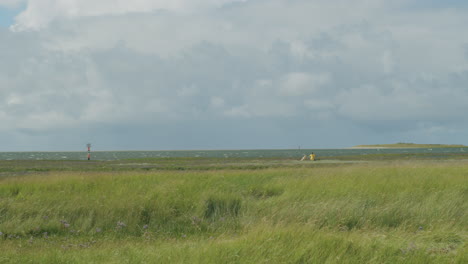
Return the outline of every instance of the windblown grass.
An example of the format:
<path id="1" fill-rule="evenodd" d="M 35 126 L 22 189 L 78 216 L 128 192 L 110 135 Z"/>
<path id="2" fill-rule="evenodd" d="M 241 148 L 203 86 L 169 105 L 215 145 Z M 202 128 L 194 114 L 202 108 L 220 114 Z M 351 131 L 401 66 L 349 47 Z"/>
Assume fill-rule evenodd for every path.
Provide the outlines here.
<path id="1" fill-rule="evenodd" d="M 468 259 L 468 162 L 430 162 L 414 161 L 406 162 L 351 164 L 325 167 L 244 169 L 194 170 L 175 170 L 152 171 L 133 170 L 103 171 L 89 166 L 86 170 L 29 172 L 25 174 L 9 174 L 0 180 L 0 262 L 27 263 L 281 263 L 466 263 Z"/>

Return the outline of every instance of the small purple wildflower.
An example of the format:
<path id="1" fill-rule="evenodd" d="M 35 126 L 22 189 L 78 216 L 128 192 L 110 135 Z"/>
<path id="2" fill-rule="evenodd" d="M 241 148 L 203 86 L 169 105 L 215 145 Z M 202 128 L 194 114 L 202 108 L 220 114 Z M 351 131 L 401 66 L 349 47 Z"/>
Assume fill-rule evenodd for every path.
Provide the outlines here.
<path id="1" fill-rule="evenodd" d="M 116 228 L 119 229 L 121 229 L 127 226 L 126 225 L 124 222 L 120 221 L 118 221 L 117 224 Z"/>
<path id="2" fill-rule="evenodd" d="M 148 229 L 148 225 L 144 225 L 143 228 L 144 229 Z"/>
<path id="3" fill-rule="evenodd" d="M 64 228 L 69 228 L 70 226 L 70 225 L 67 221 L 63 220 L 59 221 L 61 222 Z"/>

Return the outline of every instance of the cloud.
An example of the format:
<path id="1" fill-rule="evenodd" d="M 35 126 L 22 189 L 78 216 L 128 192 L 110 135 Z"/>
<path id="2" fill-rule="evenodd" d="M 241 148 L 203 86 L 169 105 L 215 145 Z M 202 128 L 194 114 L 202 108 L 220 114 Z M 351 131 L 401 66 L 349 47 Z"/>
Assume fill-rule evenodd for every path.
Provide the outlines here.
<path id="1" fill-rule="evenodd" d="M 225 100 L 223 98 L 215 96 L 211 97 L 211 105 L 216 108 L 219 108 L 224 106 L 225 104 Z"/>
<path id="2" fill-rule="evenodd" d="M 382 57 L 383 71 L 387 74 L 391 74 L 393 71 L 395 67 L 395 64 L 392 53 L 389 51 L 385 51 Z"/>
<path id="3" fill-rule="evenodd" d="M 464 45 L 465 47 L 465 56 L 467 63 L 468 61 L 468 43 Z"/>
<path id="4" fill-rule="evenodd" d="M 287 96 L 300 96 L 310 94 L 316 92 L 322 86 L 329 83 L 331 79 L 330 74 L 325 73 L 321 73 L 313 74 L 301 72 L 292 72 L 294 73 L 289 73 L 281 80 L 280 89 L 280 94 Z"/>
<path id="5" fill-rule="evenodd" d="M 468 90 L 467 64 L 466 10 L 406 9 L 403 2 L 357 0 L 351 7 L 344 1 L 289 1 L 281 0 L 261 1 L 153 1 L 119 2 L 111 7 L 108 1 L 101 1 L 94 7 L 90 1 L 51 1 L 29 1 L 27 8 L 17 19 L 17 31 L 0 30 L 0 133 L 17 135 L 18 142 L 33 142 L 32 138 L 61 132 L 71 137 L 86 135 L 111 143 L 106 137 L 123 140 L 125 132 L 139 140 L 150 139 L 153 133 L 165 138 L 169 148 L 171 141 L 183 148 L 180 138 L 193 136 L 194 140 L 184 139 L 188 147 L 209 144 L 211 138 L 234 147 L 246 138 L 236 137 L 256 130 L 261 135 L 274 131 L 268 140 L 258 137 L 248 142 L 281 142 L 284 146 L 290 144 L 289 134 L 307 141 L 309 130 L 320 130 L 321 140 L 333 145 L 337 136 L 344 140 L 382 139 L 391 126 L 392 138 L 417 136 L 416 131 L 426 130 L 424 138 L 444 139 L 444 133 L 460 135 L 466 121 Z M 186 134 L 177 130 L 190 130 L 195 134 Z M 54 8 L 42 8 L 47 4 Z"/>
<path id="6" fill-rule="evenodd" d="M 28 29 L 37 30 L 45 27 L 54 20 L 71 19 L 82 17 L 94 17 L 106 15 L 120 15 L 130 13 L 150 13 L 158 11 L 189 12 L 211 8 L 216 8 L 228 3 L 240 1 L 243 0 L 174 0 L 170 1 L 162 0 L 135 0 L 131 1 L 119 0 L 72 0 L 68 1 L 56 0 L 25 0 L 27 3 L 27 8 L 16 17 L 16 24 L 11 27 L 14 31 L 30 30 Z M 7 0 L 6 4 L 13 4 L 19 2 L 14 0 Z"/>

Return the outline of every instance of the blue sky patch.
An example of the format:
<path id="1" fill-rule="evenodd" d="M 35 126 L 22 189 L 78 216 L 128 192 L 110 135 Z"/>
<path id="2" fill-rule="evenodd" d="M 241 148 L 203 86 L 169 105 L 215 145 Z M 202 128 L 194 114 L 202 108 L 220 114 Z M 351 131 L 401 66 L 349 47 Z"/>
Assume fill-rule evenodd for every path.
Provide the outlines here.
<path id="1" fill-rule="evenodd" d="M 14 24 L 14 19 L 22 10 L 22 8 L 16 8 L 12 9 L 8 8 L 0 7 L 0 27 L 8 27 L 13 24 Z"/>

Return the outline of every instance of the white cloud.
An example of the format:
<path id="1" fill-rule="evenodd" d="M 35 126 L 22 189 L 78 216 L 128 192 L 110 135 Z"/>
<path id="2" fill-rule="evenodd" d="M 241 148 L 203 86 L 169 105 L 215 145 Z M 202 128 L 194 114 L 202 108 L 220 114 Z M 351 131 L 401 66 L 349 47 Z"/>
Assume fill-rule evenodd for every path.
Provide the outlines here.
<path id="1" fill-rule="evenodd" d="M 230 109 L 226 111 L 225 112 L 224 114 L 229 117 L 239 117 L 246 118 L 251 117 L 251 113 L 249 111 L 247 106 L 245 105 L 241 105 L 243 106 L 237 106 Z"/>
<path id="2" fill-rule="evenodd" d="M 193 96 L 199 93 L 200 92 L 197 86 L 193 85 L 189 86 L 187 86 L 183 87 L 177 91 L 177 94 L 178 96 L 187 97 Z"/>
<path id="3" fill-rule="evenodd" d="M 300 96 L 313 93 L 320 89 L 322 85 L 328 84 L 331 80 L 330 74 L 326 73 L 313 74 L 302 72 L 295 72 L 287 74 L 281 81 L 280 88 L 280 94 L 288 96 Z"/>
<path id="4" fill-rule="evenodd" d="M 149 13 L 157 11 L 189 12 L 211 8 L 219 7 L 227 3 L 241 1 L 243 0 L 173 0 L 169 1 L 165 0 L 134 0 L 130 1 L 124 0 L 27 0 L 27 9 L 17 16 L 16 23 L 11 29 L 18 31 L 31 29 L 36 30 L 46 27 L 49 23 L 57 19 L 66 19 L 82 17 L 110 15 L 120 15 L 130 13 Z M 12 0 L 7 0 L 5 4 L 19 2 Z"/>
<path id="5" fill-rule="evenodd" d="M 211 105 L 216 108 L 220 108 L 224 106 L 225 104 L 225 102 L 223 98 L 215 96 L 213 96 L 212 98 L 211 96 L 210 102 L 211 100 Z"/>
<path id="6" fill-rule="evenodd" d="M 19 105 L 23 103 L 23 100 L 21 95 L 19 95 L 12 93 L 14 94 L 10 94 L 6 99 L 6 104 L 9 106 L 15 105 Z"/>

